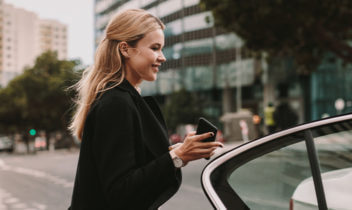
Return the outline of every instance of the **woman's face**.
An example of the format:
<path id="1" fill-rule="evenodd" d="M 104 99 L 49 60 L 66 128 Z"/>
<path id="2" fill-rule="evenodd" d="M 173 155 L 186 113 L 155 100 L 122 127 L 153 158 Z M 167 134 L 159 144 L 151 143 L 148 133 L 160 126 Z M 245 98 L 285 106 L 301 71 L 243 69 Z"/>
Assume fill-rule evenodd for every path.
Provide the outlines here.
<path id="1" fill-rule="evenodd" d="M 162 49 L 164 45 L 164 32 L 160 29 L 147 33 L 141 40 L 139 40 L 135 48 L 128 49 L 129 56 L 125 59 L 126 78 L 134 85 L 138 84 L 144 80 L 148 81 L 152 81 L 156 80 L 158 71 L 161 64 L 166 61 L 166 60 L 162 52 Z"/>

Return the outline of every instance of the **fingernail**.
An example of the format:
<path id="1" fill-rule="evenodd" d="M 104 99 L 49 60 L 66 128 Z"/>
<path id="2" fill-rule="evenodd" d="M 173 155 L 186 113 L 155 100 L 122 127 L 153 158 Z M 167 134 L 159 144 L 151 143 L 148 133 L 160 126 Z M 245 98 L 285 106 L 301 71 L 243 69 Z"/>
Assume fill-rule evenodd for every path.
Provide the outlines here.
<path id="1" fill-rule="evenodd" d="M 212 132 L 209 134 L 212 136 L 214 136 L 214 133 Z"/>
<path id="2" fill-rule="evenodd" d="M 221 142 L 219 146 L 222 148 L 224 147 L 224 146 Z"/>

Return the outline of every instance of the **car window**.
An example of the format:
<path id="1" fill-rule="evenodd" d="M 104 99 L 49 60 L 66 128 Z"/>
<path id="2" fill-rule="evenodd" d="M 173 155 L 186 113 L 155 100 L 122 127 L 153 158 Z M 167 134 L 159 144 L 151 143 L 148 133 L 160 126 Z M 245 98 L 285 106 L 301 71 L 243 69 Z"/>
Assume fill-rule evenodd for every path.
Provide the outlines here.
<path id="1" fill-rule="evenodd" d="M 312 129 L 312 132 L 319 160 L 322 179 L 327 205 L 329 209 L 351 209 L 352 187 L 352 123 L 350 120 L 345 122 L 337 123 Z M 313 185 L 307 182 L 305 188 Z M 306 201 L 309 196 L 304 194 Z"/>
<path id="2" fill-rule="evenodd" d="M 318 178 L 312 178 L 312 170 L 318 170 L 318 175 L 322 177 L 324 191 L 319 196 L 320 205 L 323 196 L 329 209 L 349 209 L 352 195 L 352 120 L 346 120 L 321 126 L 309 127 L 305 130 L 303 126 L 294 133 L 290 132 L 278 134 L 266 137 L 265 141 L 258 140 L 251 142 L 223 155 L 227 160 L 220 161 L 209 175 L 211 185 L 223 205 L 229 209 L 268 209 L 272 210 L 279 209 L 303 210 L 318 209 L 318 204 L 316 193 Z M 307 146 L 308 136 L 312 136 L 313 147 Z M 318 157 L 317 164 L 313 163 L 312 156 Z"/>
<path id="3" fill-rule="evenodd" d="M 231 173 L 228 179 L 228 182 L 232 188 L 242 199 L 250 209 L 266 209 L 270 210 L 281 209 L 288 209 L 290 204 L 290 200 L 293 193 L 298 184 L 303 180 L 311 176 L 311 171 L 305 145 L 304 139 L 301 137 L 299 142 L 289 145 L 287 145 L 282 148 L 271 151 L 246 163 Z M 281 140 L 282 142 L 292 136 L 290 136 Z"/>

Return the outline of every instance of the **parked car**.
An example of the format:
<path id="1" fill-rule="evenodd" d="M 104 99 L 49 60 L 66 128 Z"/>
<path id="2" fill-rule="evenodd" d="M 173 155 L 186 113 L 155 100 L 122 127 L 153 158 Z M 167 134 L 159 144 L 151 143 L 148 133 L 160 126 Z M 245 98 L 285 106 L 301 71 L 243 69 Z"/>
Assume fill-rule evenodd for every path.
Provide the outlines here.
<path id="1" fill-rule="evenodd" d="M 203 170 L 201 180 L 203 190 L 214 209 L 259 209 L 263 210 L 290 209 L 351 209 L 352 187 L 352 177 L 351 173 L 352 163 L 352 113 L 340 116 L 328 118 L 296 126 L 246 143 L 236 147 L 214 158 Z"/>
<path id="2" fill-rule="evenodd" d="M 37 136 L 36 138 L 35 136 L 34 145 L 35 149 L 38 150 L 45 150 L 47 146 L 46 144 L 46 140 L 45 138 L 41 136 Z"/>
<path id="3" fill-rule="evenodd" d="M 14 148 L 14 142 L 10 137 L 6 136 L 0 136 L 0 151 L 2 151 L 13 152 Z"/>

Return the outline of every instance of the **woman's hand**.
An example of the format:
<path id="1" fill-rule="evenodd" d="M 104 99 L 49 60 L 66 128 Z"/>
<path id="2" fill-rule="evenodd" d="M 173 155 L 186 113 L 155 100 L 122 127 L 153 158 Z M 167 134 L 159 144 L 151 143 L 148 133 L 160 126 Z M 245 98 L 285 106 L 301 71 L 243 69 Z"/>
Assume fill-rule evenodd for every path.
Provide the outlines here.
<path id="1" fill-rule="evenodd" d="M 196 136 L 194 131 L 186 136 L 182 145 L 174 149 L 176 155 L 182 159 L 184 163 L 185 164 L 186 164 L 190 161 L 191 161 L 203 158 L 207 158 L 211 157 L 214 153 L 214 150 L 219 147 L 223 147 L 223 144 L 219 142 L 201 142 L 201 140 L 205 139 L 214 135 L 214 133 L 210 132 L 198 135 L 197 134 Z"/>

